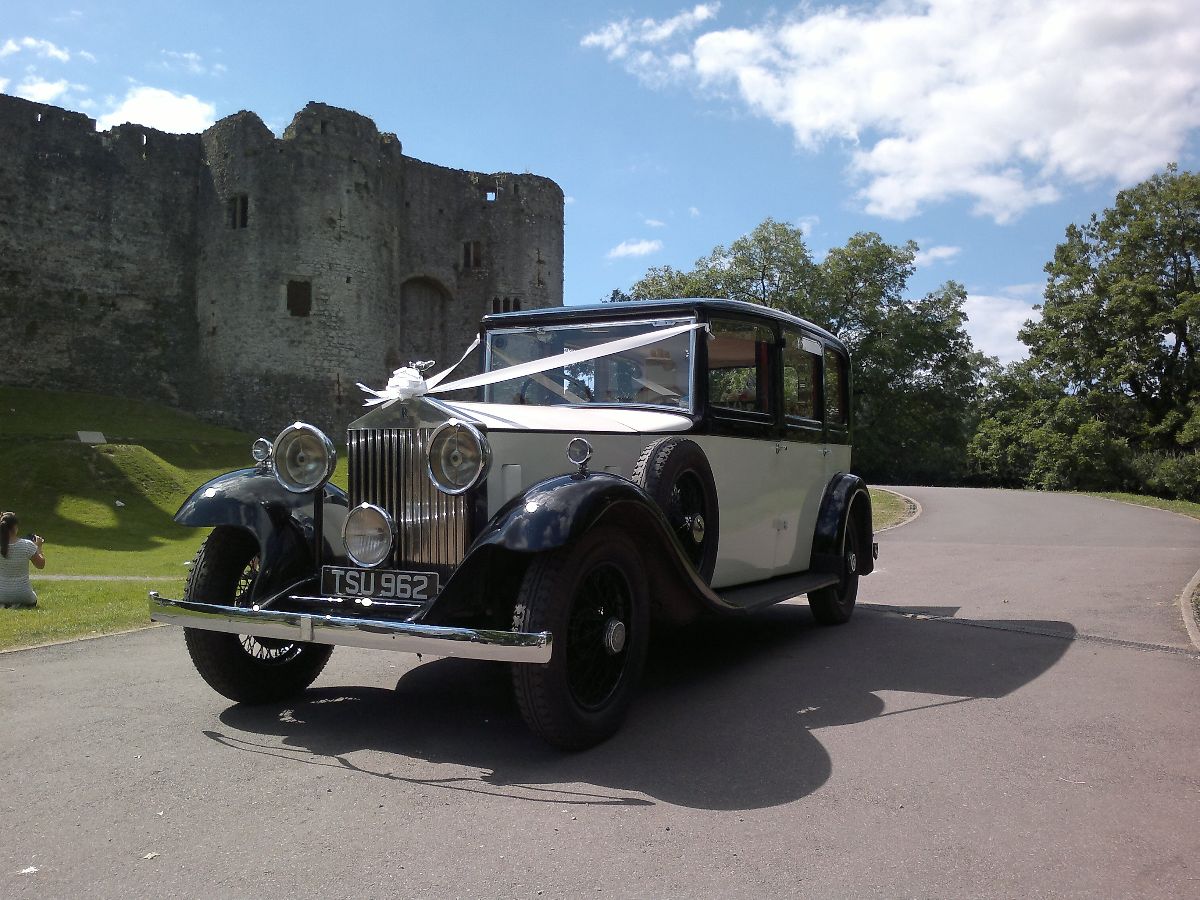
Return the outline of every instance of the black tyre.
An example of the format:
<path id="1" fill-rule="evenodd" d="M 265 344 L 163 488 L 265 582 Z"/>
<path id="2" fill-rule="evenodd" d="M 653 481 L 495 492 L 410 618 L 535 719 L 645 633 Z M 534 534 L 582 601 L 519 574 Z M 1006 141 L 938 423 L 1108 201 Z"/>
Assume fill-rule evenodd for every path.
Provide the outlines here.
<path id="1" fill-rule="evenodd" d="M 693 565 L 705 583 L 711 582 L 717 559 L 719 532 L 718 500 L 712 470 L 702 449 L 693 441 L 676 437 L 659 439 L 645 448 L 634 468 L 632 480 L 643 488 L 659 505 Z"/>
<path id="2" fill-rule="evenodd" d="M 514 691 L 522 716 L 530 729 L 553 746 L 568 750 L 581 750 L 607 739 L 619 728 L 640 680 L 649 640 L 648 592 L 636 545 L 619 530 L 598 527 L 572 546 L 536 557 L 524 577 L 514 613 L 513 629 L 525 632 L 550 631 L 553 637 L 551 661 L 545 665 L 519 664 L 512 665 Z"/>
<path id="3" fill-rule="evenodd" d="M 333 650 L 332 646 L 237 635 L 185 627 L 185 642 L 192 660 L 201 677 L 217 692 L 234 701 L 245 703 L 264 703 L 288 698 L 306 689 L 323 670 Z M 258 568 L 258 544 L 251 535 L 237 528 L 216 527 L 200 549 L 188 578 L 185 594 L 189 600 L 223 605 L 249 606 L 250 590 Z"/>
<path id="4" fill-rule="evenodd" d="M 840 567 L 838 584 L 811 592 L 808 596 L 810 607 L 817 622 L 822 625 L 834 625 L 843 624 L 851 618 L 855 606 L 859 581 L 860 542 L 859 531 L 852 515 L 848 522 Z"/>

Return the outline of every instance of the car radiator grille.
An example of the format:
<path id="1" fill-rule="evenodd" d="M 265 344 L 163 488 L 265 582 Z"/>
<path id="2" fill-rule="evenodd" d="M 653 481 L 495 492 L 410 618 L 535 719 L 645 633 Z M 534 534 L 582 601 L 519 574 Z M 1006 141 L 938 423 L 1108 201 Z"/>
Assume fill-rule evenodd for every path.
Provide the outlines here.
<path id="1" fill-rule="evenodd" d="M 399 563 L 419 563 L 456 566 L 463 558 L 468 541 L 469 521 L 467 495 L 453 496 L 442 493 L 432 484 L 427 471 L 427 448 L 432 431 L 428 429 L 374 429 L 349 431 L 348 436 L 349 478 L 349 500 L 352 508 L 363 502 L 379 505 L 393 516 L 398 529 L 397 558 Z"/>

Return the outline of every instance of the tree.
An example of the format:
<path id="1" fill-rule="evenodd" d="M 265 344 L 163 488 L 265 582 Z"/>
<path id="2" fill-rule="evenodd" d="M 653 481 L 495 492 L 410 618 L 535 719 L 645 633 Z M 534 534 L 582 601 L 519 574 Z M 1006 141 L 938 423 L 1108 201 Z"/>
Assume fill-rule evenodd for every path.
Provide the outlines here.
<path id="1" fill-rule="evenodd" d="M 1200 293 L 1197 288 L 1197 272 L 1200 267 L 1200 176 L 1179 172 L 1173 164 L 1163 173 L 1117 195 L 1115 205 L 1081 227 L 1072 225 L 1046 268 L 1049 277 L 1041 321 L 1028 323 L 1020 335 L 1036 360 L 1066 383 L 1068 390 L 1097 401 L 1131 399 L 1135 407 L 1124 412 L 1134 419 L 1107 423 L 1125 437 L 1133 439 L 1147 449 L 1169 450 L 1200 445 L 1200 362 L 1196 357 L 1200 331 Z"/>
<path id="2" fill-rule="evenodd" d="M 856 388 L 855 469 L 875 481 L 954 482 L 966 473 L 966 446 L 976 420 L 974 404 L 990 360 L 974 351 L 965 329 L 965 288 L 951 281 L 919 300 L 904 297 L 913 270 L 917 244 L 890 245 L 875 233 L 857 233 L 842 247 L 832 249 L 818 265 L 813 260 L 800 229 L 768 218 L 751 232 L 697 260 L 691 272 L 666 266 L 652 269 L 629 290 L 629 300 L 695 296 L 722 297 L 758 303 L 801 316 L 837 334 L 851 350 Z"/>
<path id="3" fill-rule="evenodd" d="M 973 469 L 985 478 L 1051 488 L 1136 489 L 1171 496 L 1200 498 L 1200 361 L 1196 360 L 1200 330 L 1200 292 L 1196 289 L 1200 252 L 1200 178 L 1172 167 L 1117 196 L 1114 205 L 1081 226 L 1071 225 L 1045 268 L 1048 276 L 1040 321 L 1026 323 L 1019 336 L 1030 348 L 1029 366 L 1009 371 L 990 400 L 970 450 Z"/>
<path id="4" fill-rule="evenodd" d="M 728 248 L 718 245 L 705 257 L 698 260 L 689 273 L 666 266 L 651 269 L 630 289 L 629 298 L 636 299 L 679 297 L 719 297 L 750 302 L 794 312 L 808 307 L 808 300 L 817 272 L 800 230 L 768 217 L 750 233 L 737 239 Z"/>

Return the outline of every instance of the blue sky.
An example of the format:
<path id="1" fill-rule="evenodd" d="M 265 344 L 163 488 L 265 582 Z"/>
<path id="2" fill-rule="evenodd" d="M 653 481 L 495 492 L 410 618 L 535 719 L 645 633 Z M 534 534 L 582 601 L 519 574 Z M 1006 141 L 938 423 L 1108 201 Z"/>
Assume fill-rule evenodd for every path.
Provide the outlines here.
<path id="1" fill-rule="evenodd" d="M 1014 335 L 1041 295 L 1044 267 L 1066 226 L 1110 205 L 1115 193 L 1174 162 L 1196 169 L 1200 113 L 1200 18 L 1188 0 L 1101 2 L 1097 0 L 953 0 L 828 3 L 536 2 L 425 4 L 406 2 L 102 2 L 6 2 L 0 22 L 0 91 L 87 112 L 104 128 L 129 120 L 172 131 L 194 131 L 241 109 L 255 110 L 278 135 L 309 99 L 354 109 L 400 137 L 406 154 L 439 164 L 480 171 L 534 172 L 557 180 L 566 195 L 565 302 L 595 302 L 632 283 L 651 265 L 687 267 L 718 243 L 727 244 L 769 216 L 803 227 L 816 256 L 858 231 L 874 230 L 895 243 L 914 238 L 923 251 L 910 291 L 917 296 L 952 278 L 968 286 L 970 330 L 979 348 L 1008 360 L 1022 353 Z"/>

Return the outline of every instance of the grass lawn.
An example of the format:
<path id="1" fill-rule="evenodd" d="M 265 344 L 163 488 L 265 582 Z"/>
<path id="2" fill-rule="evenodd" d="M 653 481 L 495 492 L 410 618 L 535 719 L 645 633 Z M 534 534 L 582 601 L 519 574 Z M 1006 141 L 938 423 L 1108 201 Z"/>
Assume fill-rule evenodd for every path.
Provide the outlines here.
<path id="1" fill-rule="evenodd" d="M 0 650 L 130 629 L 148 624 L 147 593 L 153 588 L 167 595 L 181 596 L 184 580 L 156 582 L 39 581 L 34 577 L 33 583 L 39 599 L 38 606 L 30 609 L 0 609 Z"/>
<path id="2" fill-rule="evenodd" d="M 873 518 L 873 531 L 878 532 L 906 520 L 915 512 L 907 499 L 895 493 L 882 489 L 870 488 Z"/>
<path id="3" fill-rule="evenodd" d="M 1089 492 L 1089 495 L 1145 506 L 1166 510 L 1200 519 L 1200 503 L 1182 500 L 1167 500 L 1159 498 L 1126 493 L 1112 492 Z"/>

